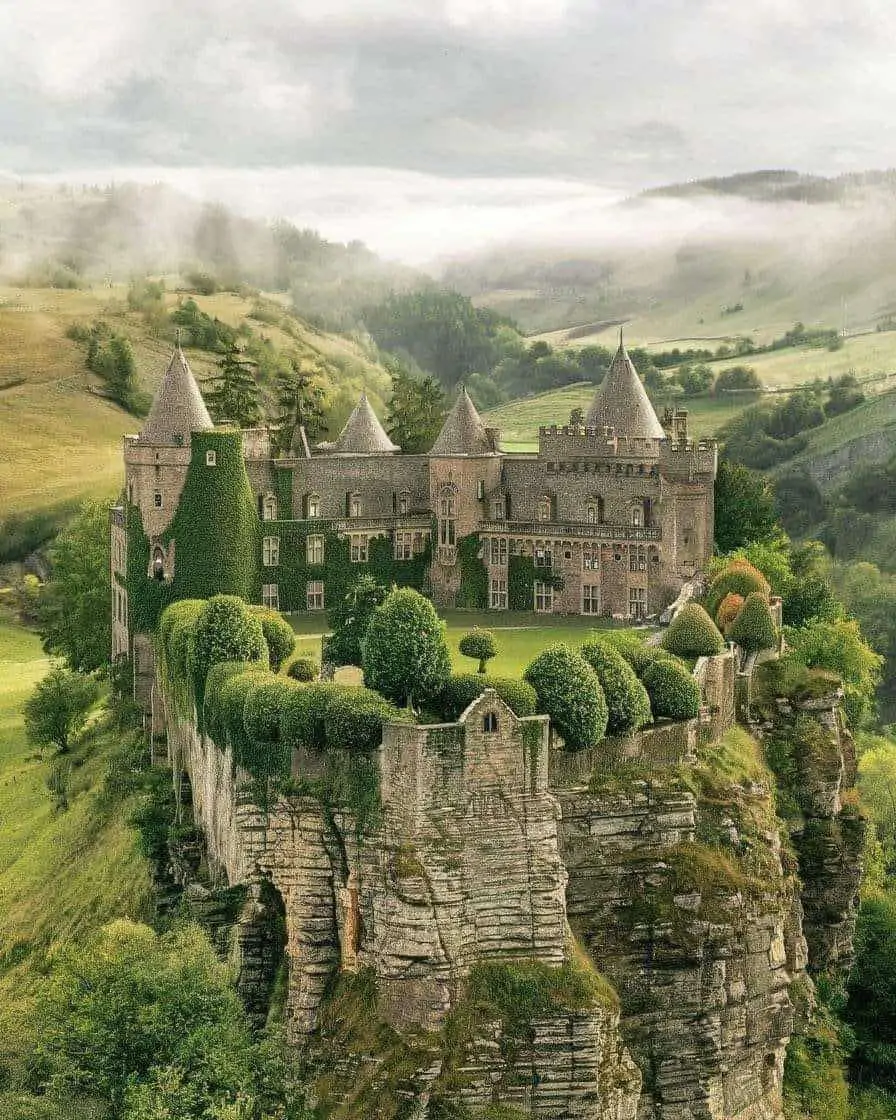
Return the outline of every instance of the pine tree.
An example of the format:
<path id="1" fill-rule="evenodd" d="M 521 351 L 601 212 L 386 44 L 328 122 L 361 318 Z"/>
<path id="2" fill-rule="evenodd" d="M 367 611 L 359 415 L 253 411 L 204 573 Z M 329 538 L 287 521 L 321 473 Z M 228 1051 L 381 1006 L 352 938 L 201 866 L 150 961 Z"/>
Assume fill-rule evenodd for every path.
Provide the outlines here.
<path id="1" fill-rule="evenodd" d="M 392 395 L 386 420 L 387 435 L 407 453 L 421 453 L 429 451 L 440 431 L 445 418 L 446 406 L 444 391 L 432 376 L 415 376 L 399 364 L 394 362 L 388 364 L 392 377 Z"/>
<path id="2" fill-rule="evenodd" d="M 204 382 L 209 387 L 204 394 L 205 400 L 213 419 L 217 423 L 229 423 L 241 428 L 250 428 L 260 423 L 261 416 L 260 391 L 252 371 L 252 365 L 244 357 L 238 345 L 234 342 L 229 344 L 217 363 L 218 373 Z"/>
<path id="3" fill-rule="evenodd" d="M 300 359 L 290 358 L 290 369 L 278 374 L 275 385 L 276 411 L 274 423 L 278 430 L 276 441 L 278 453 L 285 453 L 289 451 L 299 427 L 303 427 L 310 443 L 328 431 L 325 421 L 325 396 L 323 388 L 313 375 L 318 372 L 314 367 L 310 368 Z"/>

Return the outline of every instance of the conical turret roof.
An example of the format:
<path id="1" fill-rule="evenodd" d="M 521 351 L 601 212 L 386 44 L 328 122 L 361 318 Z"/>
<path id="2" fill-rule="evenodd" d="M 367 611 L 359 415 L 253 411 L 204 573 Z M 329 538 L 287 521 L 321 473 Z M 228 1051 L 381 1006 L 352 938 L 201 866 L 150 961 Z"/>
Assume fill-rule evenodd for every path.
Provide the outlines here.
<path id="1" fill-rule="evenodd" d="M 597 391 L 587 414 L 586 425 L 596 427 L 612 426 L 618 436 L 642 439 L 664 439 L 665 435 L 644 387 L 627 352 L 620 331 L 620 344 L 606 376 Z"/>
<path id="2" fill-rule="evenodd" d="M 447 417 L 430 453 L 435 456 L 480 455 L 492 453 L 495 449 L 484 423 L 464 387 Z"/>
<path id="3" fill-rule="evenodd" d="M 139 437 L 141 441 L 151 445 L 170 446 L 181 446 L 187 443 L 191 432 L 213 430 L 213 424 L 196 381 L 184 354 L 178 343 Z"/>
<path id="4" fill-rule="evenodd" d="M 400 449 L 389 438 L 375 414 L 364 392 L 348 419 L 340 435 L 327 449 L 330 453 L 343 454 L 378 454 L 394 452 Z"/>

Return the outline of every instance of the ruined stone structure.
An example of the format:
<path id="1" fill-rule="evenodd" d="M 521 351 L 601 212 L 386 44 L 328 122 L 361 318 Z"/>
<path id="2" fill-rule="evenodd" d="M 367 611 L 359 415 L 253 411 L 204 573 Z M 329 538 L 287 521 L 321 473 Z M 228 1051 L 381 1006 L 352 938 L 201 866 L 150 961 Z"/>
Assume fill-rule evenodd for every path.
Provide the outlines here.
<path id="1" fill-rule="evenodd" d="M 690 439 L 686 410 L 669 410 L 661 425 L 622 342 L 586 416 L 540 430 L 537 453 L 502 452 L 497 431 L 484 425 L 467 393 L 462 391 L 428 455 L 402 454 L 389 439 L 364 395 L 336 440 L 311 447 L 300 429 L 288 454 L 273 456 L 267 430 L 243 432 L 243 455 L 260 523 L 258 555 L 246 558 L 257 568 L 257 594 L 267 604 L 284 610 L 327 608 L 328 539 L 347 541 L 349 562 L 364 571 L 377 541 L 386 541 L 396 583 L 403 583 L 401 567 L 423 558 L 426 569 L 424 588 L 440 606 L 472 605 L 500 612 L 514 607 L 549 614 L 589 614 L 640 619 L 657 615 L 712 553 L 716 444 Z M 183 561 L 172 527 L 189 470 L 219 470 L 213 448 L 197 463 L 191 453 L 194 435 L 214 429 L 184 354 L 177 348 L 140 435 L 124 437 L 125 489 L 123 505 L 113 512 L 114 654 L 133 652 L 127 581 L 127 509 L 136 508 L 150 548 L 145 579 L 172 583 Z M 473 558 L 485 566 L 478 603 L 461 597 L 464 541 L 473 542 Z M 191 516 L 217 518 L 222 512 L 211 508 Z M 303 572 L 286 585 L 299 560 Z M 515 570 L 528 574 L 515 582 Z"/>

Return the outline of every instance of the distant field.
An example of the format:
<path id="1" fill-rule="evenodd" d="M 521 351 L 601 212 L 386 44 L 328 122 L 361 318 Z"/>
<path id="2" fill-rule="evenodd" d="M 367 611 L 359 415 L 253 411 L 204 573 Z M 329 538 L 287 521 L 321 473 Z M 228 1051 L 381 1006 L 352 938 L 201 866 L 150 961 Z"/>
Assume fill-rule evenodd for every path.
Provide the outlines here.
<path id="1" fill-rule="evenodd" d="M 476 663 L 461 654 L 457 646 L 462 635 L 472 628 L 479 626 L 492 630 L 497 638 L 498 654 L 489 664 L 489 672 L 498 676 L 520 677 L 528 664 L 546 646 L 558 642 L 579 646 L 596 630 L 612 628 L 616 625 L 609 621 L 571 617 L 558 617 L 550 622 L 543 622 L 531 614 L 450 611 L 445 614 L 448 639 L 455 671 L 468 672 L 476 670 Z M 295 613 L 289 618 L 298 635 L 298 649 L 302 655 L 320 659 L 320 635 L 327 632 L 326 619 L 320 614 Z"/>
<path id="2" fill-rule="evenodd" d="M 581 384 L 532 397 L 510 402 L 486 413 L 485 418 L 489 424 L 499 428 L 502 433 L 502 445 L 508 450 L 533 450 L 537 447 L 538 429 L 543 425 L 567 423 L 571 412 L 574 408 L 588 409 L 596 389 L 592 384 Z M 690 414 L 690 427 L 692 434 L 699 438 L 713 436 L 722 425 L 745 408 L 750 401 L 740 398 L 718 401 L 713 398 L 698 398 L 684 403 Z"/>

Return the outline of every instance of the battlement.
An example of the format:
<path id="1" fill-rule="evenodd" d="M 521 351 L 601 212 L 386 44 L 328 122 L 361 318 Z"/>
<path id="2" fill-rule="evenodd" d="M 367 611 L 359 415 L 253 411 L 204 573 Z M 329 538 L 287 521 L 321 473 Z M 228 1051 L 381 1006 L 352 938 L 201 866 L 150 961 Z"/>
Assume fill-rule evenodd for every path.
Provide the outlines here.
<path id="1" fill-rule="evenodd" d="M 657 456 L 658 440 L 651 438 L 636 438 L 618 435 L 612 426 L 599 427 L 567 424 L 543 426 L 539 428 L 539 455 L 614 458 Z"/>
<path id="2" fill-rule="evenodd" d="M 689 477 L 695 475 L 710 475 L 714 477 L 717 469 L 718 445 L 715 440 L 684 440 L 678 441 L 666 440 L 660 444 L 660 462 L 661 472 L 668 477 Z"/>

